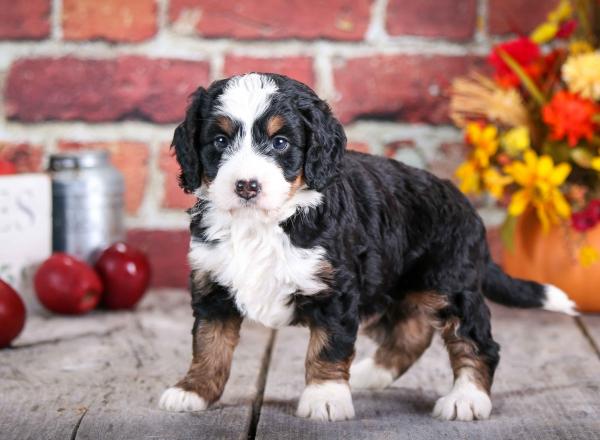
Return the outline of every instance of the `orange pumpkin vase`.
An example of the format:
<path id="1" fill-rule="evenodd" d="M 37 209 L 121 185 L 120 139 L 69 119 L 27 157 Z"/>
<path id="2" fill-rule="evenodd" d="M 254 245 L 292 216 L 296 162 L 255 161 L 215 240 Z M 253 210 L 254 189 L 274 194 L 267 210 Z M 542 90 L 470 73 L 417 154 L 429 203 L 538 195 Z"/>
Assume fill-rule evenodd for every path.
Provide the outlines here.
<path id="1" fill-rule="evenodd" d="M 522 278 L 529 279 L 542 283 L 551 283 L 564 290 L 577 305 L 580 311 L 589 312 L 600 312 L 600 263 L 596 263 L 588 267 L 583 267 L 577 259 L 576 241 L 579 234 L 572 230 L 557 226 L 551 228 L 549 232 L 543 232 L 540 224 L 533 212 L 527 212 L 520 217 L 516 225 L 513 250 L 503 249 L 503 269 L 512 276 Z M 586 242 L 600 250 L 600 224 L 586 233 Z"/>

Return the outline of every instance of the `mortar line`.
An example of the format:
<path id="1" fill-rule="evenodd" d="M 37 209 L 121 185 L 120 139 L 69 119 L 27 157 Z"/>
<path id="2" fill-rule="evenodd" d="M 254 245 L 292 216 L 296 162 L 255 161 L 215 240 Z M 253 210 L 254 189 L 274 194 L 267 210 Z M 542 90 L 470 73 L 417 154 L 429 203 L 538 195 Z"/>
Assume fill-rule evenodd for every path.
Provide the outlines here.
<path id="1" fill-rule="evenodd" d="M 50 7 L 50 32 L 49 39 L 53 41 L 62 41 L 63 34 L 62 29 L 62 15 L 63 7 L 62 0 L 52 0 Z"/>

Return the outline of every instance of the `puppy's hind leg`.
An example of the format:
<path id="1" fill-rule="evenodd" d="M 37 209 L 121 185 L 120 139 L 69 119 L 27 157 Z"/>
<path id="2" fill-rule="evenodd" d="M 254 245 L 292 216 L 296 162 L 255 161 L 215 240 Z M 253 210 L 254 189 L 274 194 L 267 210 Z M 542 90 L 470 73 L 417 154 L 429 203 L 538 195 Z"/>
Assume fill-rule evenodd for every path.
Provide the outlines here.
<path id="1" fill-rule="evenodd" d="M 379 344 L 373 357 L 366 358 L 353 364 L 350 370 L 350 384 L 353 389 L 383 389 L 390 385 L 405 372 L 409 369 L 430 345 L 434 329 L 431 323 L 431 318 L 427 311 L 414 305 L 409 301 L 405 301 L 375 323 L 365 329 L 366 333 Z"/>
<path id="2" fill-rule="evenodd" d="M 499 346 L 492 338 L 489 311 L 480 293 L 471 291 L 460 294 L 460 316 L 449 316 L 442 323 L 442 329 L 441 333 L 448 351 L 454 375 L 454 383 L 450 392 L 436 402 L 433 412 L 434 417 L 446 420 L 455 420 L 470 421 L 476 419 L 489 419 L 492 407 L 490 392 L 494 373 L 499 360 Z"/>

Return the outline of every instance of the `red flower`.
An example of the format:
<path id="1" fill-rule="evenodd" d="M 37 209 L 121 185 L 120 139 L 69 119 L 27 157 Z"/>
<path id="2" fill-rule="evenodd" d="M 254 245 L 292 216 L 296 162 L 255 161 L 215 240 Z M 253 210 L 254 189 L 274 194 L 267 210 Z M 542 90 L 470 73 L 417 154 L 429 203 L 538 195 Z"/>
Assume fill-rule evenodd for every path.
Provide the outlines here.
<path id="1" fill-rule="evenodd" d="M 588 230 L 593 228 L 597 223 L 594 218 L 593 218 L 585 212 L 579 212 L 577 213 L 573 213 L 571 219 L 571 224 L 572 228 L 579 232 L 585 232 Z"/>
<path id="2" fill-rule="evenodd" d="M 561 140 L 566 138 L 570 147 L 575 147 L 579 141 L 583 138 L 591 140 L 593 136 L 595 127 L 594 126 L 593 116 L 598 110 L 597 106 L 590 100 L 582 98 L 575 94 L 564 91 L 557 92 L 550 102 L 543 107 L 542 114 L 544 122 L 552 128 L 551 138 L 555 140 Z"/>
<path id="3" fill-rule="evenodd" d="M 573 19 L 570 19 L 561 24 L 561 25 L 556 35 L 556 37 L 566 39 L 570 37 L 573 33 L 577 27 L 577 20 Z"/>
<path id="4" fill-rule="evenodd" d="M 532 79 L 538 78 L 541 72 L 540 63 L 542 59 L 539 46 L 526 37 L 520 37 L 520 38 L 495 46 L 487 61 L 495 68 L 495 79 L 502 85 L 509 87 L 517 86 L 521 83 L 519 79 L 512 70 L 502 59 L 499 53 L 503 51 L 512 57 Z"/>
<path id="5" fill-rule="evenodd" d="M 579 212 L 572 214 L 571 220 L 571 224 L 573 228 L 579 232 L 584 232 L 596 226 L 600 220 L 600 199 L 596 199 L 591 201 L 587 207 L 583 210 Z"/>

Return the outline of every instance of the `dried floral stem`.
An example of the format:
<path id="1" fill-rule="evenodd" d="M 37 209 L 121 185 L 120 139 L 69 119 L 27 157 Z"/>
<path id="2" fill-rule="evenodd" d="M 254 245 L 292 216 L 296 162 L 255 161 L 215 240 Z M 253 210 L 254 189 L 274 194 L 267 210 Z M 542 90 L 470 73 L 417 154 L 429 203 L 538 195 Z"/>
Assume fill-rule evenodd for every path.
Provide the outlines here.
<path id="1" fill-rule="evenodd" d="M 517 76 L 521 81 L 523 85 L 540 106 L 545 103 L 545 99 L 540 90 L 529 76 L 522 68 L 516 60 L 509 55 L 506 51 L 502 50 L 498 50 L 498 54 L 502 59 Z"/>
<path id="2" fill-rule="evenodd" d="M 529 125 L 529 118 L 528 113 L 518 93 L 514 89 L 507 90 L 500 87 L 493 81 L 481 74 L 474 72 L 468 76 L 455 79 L 452 85 L 452 98 L 450 104 L 450 116 L 458 126 L 464 126 L 468 120 L 479 119 L 487 119 L 494 120 L 509 126 Z"/>
<path id="3" fill-rule="evenodd" d="M 584 0 L 572 0 L 572 3 L 574 3 L 574 7 L 579 19 L 579 23 L 580 23 L 588 41 L 595 41 L 594 35 L 590 21 L 592 17 L 591 5 L 588 1 Z"/>

